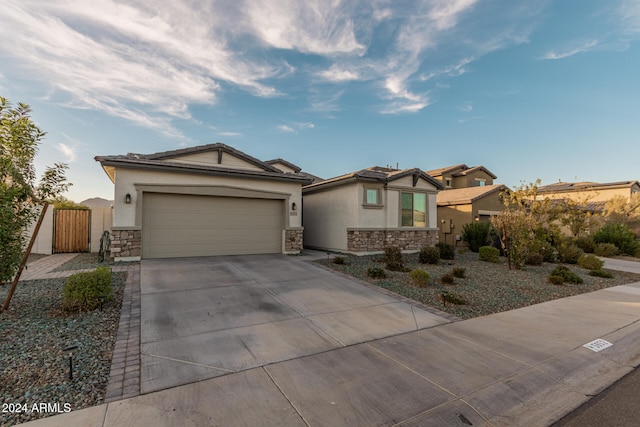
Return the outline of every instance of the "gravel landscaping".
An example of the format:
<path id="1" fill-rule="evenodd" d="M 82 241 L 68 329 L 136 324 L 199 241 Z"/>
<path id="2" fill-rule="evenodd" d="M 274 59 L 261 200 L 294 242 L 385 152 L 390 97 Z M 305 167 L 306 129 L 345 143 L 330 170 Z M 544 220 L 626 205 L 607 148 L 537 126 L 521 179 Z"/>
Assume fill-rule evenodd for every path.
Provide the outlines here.
<path id="1" fill-rule="evenodd" d="M 609 279 L 590 276 L 588 271 L 576 265 L 566 265 L 585 281 L 582 285 L 572 284 L 555 285 L 548 283 L 547 278 L 556 265 L 546 263 L 541 266 L 528 266 L 523 270 L 509 270 L 503 258 L 496 264 L 479 261 L 477 252 L 456 253 L 455 260 L 440 260 L 437 265 L 419 264 L 417 254 L 404 254 L 405 266 L 410 270 L 421 269 L 429 273 L 431 280 L 424 288 L 412 285 L 408 272 L 400 272 L 385 270 L 386 278 L 380 279 L 372 279 L 366 274 L 369 268 L 384 268 L 385 264 L 381 262 L 382 256 L 344 256 L 345 264 L 340 266 L 332 261 L 322 260 L 317 262 L 335 270 L 341 272 L 460 317 L 466 319 L 509 310 L 543 302 L 618 285 L 626 284 L 640 281 L 640 275 L 610 270 L 614 277 Z M 444 284 L 441 279 L 445 274 L 453 272 L 453 268 L 465 268 L 465 278 L 453 277 L 453 284 Z M 466 304 L 443 303 L 443 292 L 447 299 L 461 298 Z"/>
<path id="2" fill-rule="evenodd" d="M 0 416 L 0 426 L 7 426 L 64 412 L 73 411 L 103 403 L 109 377 L 114 343 L 117 333 L 126 273 L 112 273 L 114 299 L 96 311 L 79 313 L 68 313 L 61 310 L 63 285 L 67 279 L 54 279 L 23 281 L 19 283 L 8 311 L 0 315 L 0 401 L 3 406 Z M 69 380 L 69 360 L 62 348 L 74 345 L 78 347 L 73 353 L 73 379 Z M 10 286 L 0 286 L 0 300 L 4 301 Z"/>
<path id="3" fill-rule="evenodd" d="M 88 269 L 94 269 L 100 266 L 112 266 L 125 265 L 128 263 L 120 262 L 116 263 L 100 262 L 97 253 L 80 253 L 70 260 L 54 269 L 54 272 Z"/>

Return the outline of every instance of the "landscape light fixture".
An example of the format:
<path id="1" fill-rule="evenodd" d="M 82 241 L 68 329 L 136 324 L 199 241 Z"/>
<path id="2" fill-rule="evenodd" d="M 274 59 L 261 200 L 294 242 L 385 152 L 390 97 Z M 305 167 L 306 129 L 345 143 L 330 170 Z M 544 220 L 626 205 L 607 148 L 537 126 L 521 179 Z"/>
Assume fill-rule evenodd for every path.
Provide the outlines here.
<path id="1" fill-rule="evenodd" d="M 124 200 L 126 204 L 131 204 L 132 198 L 130 194 L 128 192 L 125 196 Z"/>
<path id="2" fill-rule="evenodd" d="M 78 349 L 76 345 L 72 345 L 62 349 L 64 352 L 68 352 L 69 358 L 69 380 L 73 380 L 73 350 L 74 350 Z"/>

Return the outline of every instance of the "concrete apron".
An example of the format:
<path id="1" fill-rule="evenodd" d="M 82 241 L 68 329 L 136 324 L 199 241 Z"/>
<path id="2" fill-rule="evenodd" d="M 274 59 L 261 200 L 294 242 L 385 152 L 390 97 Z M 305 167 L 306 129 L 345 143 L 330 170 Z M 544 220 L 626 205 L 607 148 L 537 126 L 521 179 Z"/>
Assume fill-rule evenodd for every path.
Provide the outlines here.
<path id="1" fill-rule="evenodd" d="M 322 352 L 397 334 L 448 323 L 447 319 L 425 311 L 312 264 L 281 255 L 243 256 L 142 261 L 141 269 L 141 392 L 146 393 Z"/>
<path id="2" fill-rule="evenodd" d="M 263 366 L 35 422 L 31 425 L 147 425 L 151 426 L 188 425 L 317 425 L 490 426 L 548 426 L 640 364 L 640 282 L 536 305 L 516 310 L 379 339 Z M 612 345 L 596 353 L 582 345 L 602 338 Z"/>

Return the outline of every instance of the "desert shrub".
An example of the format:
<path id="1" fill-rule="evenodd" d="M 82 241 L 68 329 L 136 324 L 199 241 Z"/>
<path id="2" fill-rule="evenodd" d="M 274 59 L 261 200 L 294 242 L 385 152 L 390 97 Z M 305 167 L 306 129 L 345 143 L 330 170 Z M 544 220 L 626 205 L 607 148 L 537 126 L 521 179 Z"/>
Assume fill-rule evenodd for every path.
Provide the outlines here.
<path id="1" fill-rule="evenodd" d="M 594 253 L 599 256 L 606 257 L 611 257 L 617 255 L 619 251 L 615 244 L 609 243 L 597 243 L 595 246 Z"/>
<path id="2" fill-rule="evenodd" d="M 621 224 L 615 223 L 608 223 L 594 234 L 593 239 L 595 243 L 613 243 L 622 253 L 633 256 L 640 245 L 640 244 L 635 238 L 635 234 L 627 227 Z"/>
<path id="3" fill-rule="evenodd" d="M 386 274 L 384 270 L 380 268 L 369 268 L 367 271 L 368 278 L 369 277 L 377 279 L 386 278 Z"/>
<path id="4" fill-rule="evenodd" d="M 409 275 L 413 284 L 420 287 L 424 287 L 430 283 L 430 275 L 426 271 L 419 269 L 417 269 L 410 272 Z"/>
<path id="5" fill-rule="evenodd" d="M 531 253 L 530 255 L 529 253 L 525 259 L 525 264 L 527 265 L 536 266 L 540 266 L 542 265 L 544 260 L 544 256 L 542 254 L 538 253 Z"/>
<path id="6" fill-rule="evenodd" d="M 395 246 L 386 246 L 384 252 L 384 261 L 388 270 L 395 271 L 405 271 L 404 260 L 402 253 L 399 247 Z"/>
<path id="7" fill-rule="evenodd" d="M 479 259 L 483 261 L 498 263 L 499 261 L 499 256 L 500 252 L 498 249 L 491 246 L 483 246 L 479 248 Z"/>
<path id="8" fill-rule="evenodd" d="M 453 284 L 454 282 L 454 277 L 452 273 L 451 272 L 444 274 L 440 279 L 441 283 L 446 284 Z"/>
<path id="9" fill-rule="evenodd" d="M 563 263 L 572 264 L 577 264 L 579 257 L 584 254 L 583 250 L 569 240 L 565 240 L 558 245 L 558 261 Z"/>
<path id="10" fill-rule="evenodd" d="M 468 245 L 470 250 L 477 253 L 481 247 L 487 245 L 489 241 L 489 234 L 491 230 L 491 224 L 488 222 L 472 222 L 474 223 L 464 224 L 462 232 L 462 240 Z"/>
<path id="11" fill-rule="evenodd" d="M 450 292 L 443 292 L 441 295 L 441 299 L 443 303 L 444 304 L 448 303 L 456 305 L 466 305 L 467 303 L 465 299 L 461 296 L 457 294 Z"/>
<path id="12" fill-rule="evenodd" d="M 436 245 L 440 252 L 440 259 L 447 260 L 454 260 L 455 258 L 455 249 L 452 245 L 444 243 L 445 242 L 440 242 Z"/>
<path id="13" fill-rule="evenodd" d="M 437 264 L 440 258 L 440 249 L 437 247 L 430 247 L 426 246 L 421 249 L 419 255 L 419 262 L 423 264 Z"/>
<path id="14" fill-rule="evenodd" d="M 344 265 L 345 263 L 345 258 L 341 256 L 335 256 L 332 262 L 335 264 L 340 265 Z"/>
<path id="15" fill-rule="evenodd" d="M 564 282 L 564 278 L 561 276 L 555 275 L 551 275 L 547 277 L 549 283 L 556 285 L 562 285 Z"/>
<path id="16" fill-rule="evenodd" d="M 582 236 L 578 238 L 577 238 L 575 242 L 577 246 L 581 249 L 586 253 L 593 253 L 595 249 L 595 243 L 592 236 Z"/>
<path id="17" fill-rule="evenodd" d="M 602 269 L 599 269 L 595 270 L 591 270 L 589 273 L 590 276 L 605 278 L 613 278 L 613 274 L 608 271 L 600 270 Z"/>
<path id="18" fill-rule="evenodd" d="M 572 283 L 577 284 L 583 284 L 583 279 L 577 275 L 572 271 L 568 268 L 564 266 L 558 266 L 551 271 L 551 276 L 559 276 L 563 278 L 564 282 Z"/>
<path id="19" fill-rule="evenodd" d="M 63 308 L 67 310 L 92 310 L 98 307 L 103 303 L 113 299 L 113 293 L 111 287 L 111 270 L 106 267 L 99 267 L 92 272 L 82 272 L 76 273 L 68 277 L 63 289 Z"/>
<path id="20" fill-rule="evenodd" d="M 586 269 L 591 270 L 600 270 L 605 263 L 595 256 L 590 254 L 583 254 L 578 260 L 578 265 Z"/>
<path id="21" fill-rule="evenodd" d="M 457 278 L 464 278 L 466 274 L 466 268 L 460 267 L 456 268 L 454 268 L 452 272 L 453 276 Z"/>

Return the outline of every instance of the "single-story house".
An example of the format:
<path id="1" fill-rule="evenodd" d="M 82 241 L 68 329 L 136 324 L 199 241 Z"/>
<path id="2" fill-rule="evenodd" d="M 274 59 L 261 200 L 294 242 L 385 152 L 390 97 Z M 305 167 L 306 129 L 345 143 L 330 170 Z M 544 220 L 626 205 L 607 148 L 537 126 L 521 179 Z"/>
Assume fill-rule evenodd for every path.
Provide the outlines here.
<path id="1" fill-rule="evenodd" d="M 455 245 L 460 241 L 464 225 L 476 221 L 489 221 L 491 216 L 499 214 L 505 207 L 500 194 L 507 187 L 501 184 L 488 185 L 445 190 L 438 193 L 437 198 L 437 212 L 439 224 L 439 238 L 441 242 Z"/>
<path id="2" fill-rule="evenodd" d="M 436 213 L 436 196 L 442 185 L 419 168 L 399 170 L 386 167 L 371 167 L 354 172 L 308 185 L 303 187 L 304 247 L 361 254 L 382 251 L 385 246 L 397 246 L 404 250 L 417 250 L 426 245 L 435 245 L 438 240 L 438 233 Z"/>
<path id="3" fill-rule="evenodd" d="M 632 181 L 626 181 L 605 183 L 589 182 L 560 182 L 548 185 L 538 187 L 537 192 L 538 196 L 547 197 L 553 199 L 571 199 L 580 203 L 595 202 L 605 202 L 616 196 L 622 196 L 629 200 L 635 194 L 640 192 L 640 183 L 636 180 Z"/>
<path id="4" fill-rule="evenodd" d="M 476 166 L 470 167 L 465 164 L 460 164 L 427 171 L 425 172 L 442 183 L 445 189 L 454 189 L 481 186 L 485 186 L 493 185 L 497 176 L 483 166 Z"/>
<path id="5" fill-rule="evenodd" d="M 302 247 L 302 226 L 301 222 L 302 186 L 313 182 L 310 178 L 297 172 L 295 167 L 286 171 L 221 143 L 148 154 L 133 154 L 95 157 L 115 186 L 111 252 L 114 260 L 137 260 L 141 258 L 158 258 L 269 253 L 298 253 Z"/>

